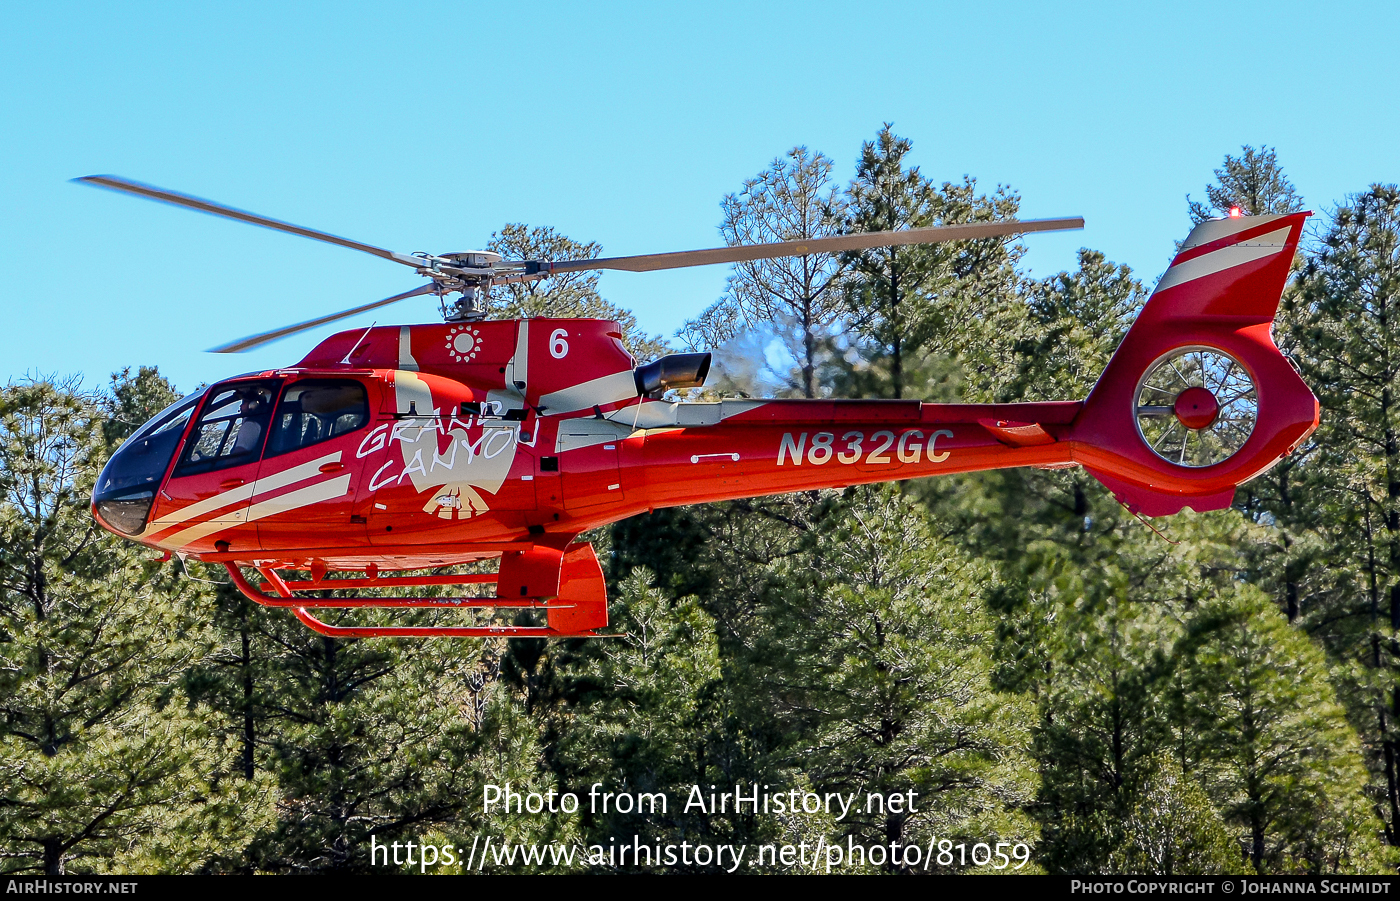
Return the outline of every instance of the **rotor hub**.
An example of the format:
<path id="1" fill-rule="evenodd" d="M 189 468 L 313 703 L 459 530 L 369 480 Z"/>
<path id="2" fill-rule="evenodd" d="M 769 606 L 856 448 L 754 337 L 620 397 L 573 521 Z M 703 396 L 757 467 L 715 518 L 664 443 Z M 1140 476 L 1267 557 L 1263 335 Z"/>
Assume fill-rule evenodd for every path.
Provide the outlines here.
<path id="1" fill-rule="evenodd" d="M 441 258 L 452 261 L 455 265 L 467 268 L 489 269 L 502 261 L 502 256 L 498 253 L 491 251 L 473 250 L 469 251 L 439 254 Z"/>
<path id="2" fill-rule="evenodd" d="M 1197 431 L 1208 428 L 1216 421 L 1220 412 L 1220 405 L 1214 394 L 1206 387 L 1194 386 L 1186 389 L 1179 394 L 1173 406 L 1173 411 L 1178 421 L 1189 430 Z"/>
<path id="3" fill-rule="evenodd" d="M 440 281 L 439 299 L 444 319 L 449 322 L 474 321 L 484 317 L 486 311 L 477 303 L 489 289 L 489 282 L 482 284 L 458 281 L 450 285 L 445 285 Z M 449 302 L 446 297 L 450 293 L 458 293 L 458 299 L 454 302 Z"/>

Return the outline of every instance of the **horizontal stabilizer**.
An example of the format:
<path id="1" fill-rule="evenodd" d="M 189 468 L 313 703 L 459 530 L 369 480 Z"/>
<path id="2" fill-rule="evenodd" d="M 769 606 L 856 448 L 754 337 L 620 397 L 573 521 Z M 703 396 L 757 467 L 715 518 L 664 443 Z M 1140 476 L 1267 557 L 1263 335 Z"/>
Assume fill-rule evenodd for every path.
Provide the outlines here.
<path id="1" fill-rule="evenodd" d="M 1022 447 L 1041 446 L 1055 443 L 1056 439 L 1051 435 L 1038 423 L 983 418 L 978 420 L 978 424 L 987 430 L 1002 444 L 1012 447 Z"/>

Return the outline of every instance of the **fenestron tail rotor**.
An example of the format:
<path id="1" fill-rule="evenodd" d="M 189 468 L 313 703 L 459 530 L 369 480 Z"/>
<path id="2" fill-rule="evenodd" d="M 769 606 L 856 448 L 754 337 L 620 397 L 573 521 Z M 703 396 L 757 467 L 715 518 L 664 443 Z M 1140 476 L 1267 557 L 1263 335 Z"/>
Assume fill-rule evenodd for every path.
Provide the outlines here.
<path id="1" fill-rule="evenodd" d="M 621 257 L 552 261 L 503 261 L 499 255 L 486 250 L 435 255 L 423 253 L 404 254 L 220 204 L 208 200 L 110 175 L 93 175 L 73 181 L 191 209 L 356 250 L 414 268 L 417 273 L 432 280 L 428 285 L 368 304 L 249 337 L 214 348 L 214 352 L 242 352 L 296 333 L 398 301 L 423 294 L 460 295 L 458 302 L 441 304 L 448 320 L 473 319 L 481 315 L 475 300 L 495 284 L 529 281 L 560 273 L 590 270 L 614 270 L 640 272 L 892 246 L 1002 237 L 1033 232 L 1083 228 L 1083 218 L 1016 220 L 841 235 L 806 240 Z"/>
<path id="2" fill-rule="evenodd" d="M 1250 437 L 1258 417 L 1258 396 L 1251 374 L 1232 356 L 1210 347 L 1194 346 L 1172 350 L 1149 367 L 1138 386 L 1134 412 L 1140 435 L 1157 456 L 1180 467 L 1201 468 L 1225 461 L 1239 451 Z"/>

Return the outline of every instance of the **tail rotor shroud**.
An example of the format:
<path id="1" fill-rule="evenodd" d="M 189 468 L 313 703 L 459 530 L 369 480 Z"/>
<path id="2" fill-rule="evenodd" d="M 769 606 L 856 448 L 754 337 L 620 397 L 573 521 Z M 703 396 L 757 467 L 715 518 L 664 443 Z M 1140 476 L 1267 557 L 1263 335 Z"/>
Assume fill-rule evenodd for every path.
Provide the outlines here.
<path id="1" fill-rule="evenodd" d="M 1135 396 L 1134 415 L 1140 437 L 1157 456 L 1168 463 L 1190 468 L 1205 468 L 1225 461 L 1244 448 L 1258 419 L 1258 391 L 1247 369 L 1233 356 L 1211 347 L 1191 346 L 1172 351 L 1155 362 L 1142 376 Z"/>

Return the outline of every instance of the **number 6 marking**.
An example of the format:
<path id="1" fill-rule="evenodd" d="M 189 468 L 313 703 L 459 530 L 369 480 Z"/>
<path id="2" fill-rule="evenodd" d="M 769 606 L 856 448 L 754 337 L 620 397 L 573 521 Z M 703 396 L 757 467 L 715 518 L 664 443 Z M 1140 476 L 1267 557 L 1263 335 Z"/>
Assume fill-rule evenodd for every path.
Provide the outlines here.
<path id="1" fill-rule="evenodd" d="M 550 336 L 550 353 L 556 359 L 562 359 L 567 355 L 569 348 L 568 344 L 566 340 L 567 334 L 567 329 L 560 328 L 553 331 Z"/>

